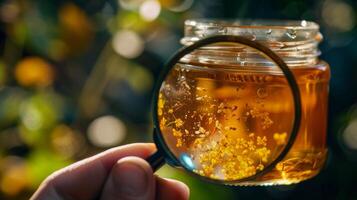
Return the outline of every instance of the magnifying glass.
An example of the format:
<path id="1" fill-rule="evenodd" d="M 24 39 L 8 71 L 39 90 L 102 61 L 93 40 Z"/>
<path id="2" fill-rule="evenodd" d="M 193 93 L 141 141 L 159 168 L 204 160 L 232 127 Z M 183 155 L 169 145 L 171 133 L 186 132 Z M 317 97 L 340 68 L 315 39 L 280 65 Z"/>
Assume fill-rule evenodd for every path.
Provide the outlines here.
<path id="1" fill-rule="evenodd" d="M 286 156 L 293 144 L 299 129 L 301 117 L 301 103 L 299 89 L 294 76 L 284 61 L 269 48 L 260 43 L 241 36 L 223 35 L 218 35 L 205 38 L 181 49 L 169 60 L 163 69 L 155 87 L 153 100 L 154 140 L 158 150 L 147 159 L 154 171 L 165 163 L 177 168 L 181 168 L 194 176 L 207 181 L 223 184 L 235 184 L 257 179 L 268 173 Z"/>

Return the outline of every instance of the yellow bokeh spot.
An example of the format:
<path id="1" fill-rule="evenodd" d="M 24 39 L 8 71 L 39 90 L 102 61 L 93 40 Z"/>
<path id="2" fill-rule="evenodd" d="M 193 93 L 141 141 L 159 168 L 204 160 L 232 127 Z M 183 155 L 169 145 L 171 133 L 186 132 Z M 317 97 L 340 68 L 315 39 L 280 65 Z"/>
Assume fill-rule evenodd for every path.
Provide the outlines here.
<path id="1" fill-rule="evenodd" d="M 76 132 L 68 126 L 63 124 L 60 124 L 54 128 L 51 134 L 51 142 L 52 146 L 56 153 L 57 153 L 65 157 L 65 158 L 69 158 L 73 156 L 80 151 L 80 149 L 82 146 L 82 138 L 81 138 L 79 133 Z"/>
<path id="2" fill-rule="evenodd" d="M 47 62 L 41 58 L 37 57 L 27 57 L 22 60 L 16 65 L 15 72 L 15 77 L 19 84 L 25 86 L 43 87 L 51 85 L 54 79 L 54 73 L 51 65 Z"/>
<path id="3" fill-rule="evenodd" d="M 87 16 L 85 12 L 81 10 L 82 9 L 72 3 L 68 3 L 61 7 L 59 11 L 59 22 L 61 29 L 61 36 L 63 40 L 64 38 L 65 45 L 70 46 L 69 53 L 75 55 L 79 54 L 81 52 L 85 51 L 91 43 L 94 37 L 94 29 L 89 17 Z"/>
<path id="4" fill-rule="evenodd" d="M 180 3 L 176 0 L 159 0 L 160 4 L 164 7 L 167 8 L 175 6 Z"/>
<path id="5" fill-rule="evenodd" d="M 12 167 L 7 170 L 6 170 L 1 179 L 0 184 L 0 188 L 3 193 L 10 196 L 13 196 L 18 194 L 27 187 L 28 183 L 26 166 L 21 164 L 22 165 L 14 166 Z"/>

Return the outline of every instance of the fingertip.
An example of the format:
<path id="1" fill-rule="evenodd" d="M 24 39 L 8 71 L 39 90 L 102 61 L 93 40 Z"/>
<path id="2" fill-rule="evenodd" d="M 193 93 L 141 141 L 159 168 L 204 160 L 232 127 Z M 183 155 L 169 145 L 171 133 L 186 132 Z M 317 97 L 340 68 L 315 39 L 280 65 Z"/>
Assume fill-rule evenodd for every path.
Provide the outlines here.
<path id="1" fill-rule="evenodd" d="M 184 183 L 183 182 L 172 179 L 164 178 L 157 177 L 157 199 L 162 199 L 183 200 L 187 200 L 189 199 L 190 191 L 188 186 Z"/>
<path id="2" fill-rule="evenodd" d="M 178 188 L 177 189 L 184 195 L 182 196 L 188 197 L 185 199 L 188 199 L 190 192 L 190 190 L 188 186 L 184 183 L 180 181 L 172 179 L 164 178 L 165 180 L 169 182 L 173 185 L 176 185 L 174 186 Z"/>
<path id="3" fill-rule="evenodd" d="M 138 148 L 139 147 L 144 148 L 151 152 L 153 152 L 157 150 L 156 145 L 153 143 L 130 143 L 132 144 L 125 145 L 123 146 L 130 147 L 134 147 Z"/>
<path id="4" fill-rule="evenodd" d="M 131 143 L 133 144 L 129 144 L 109 149 L 91 158 L 93 159 L 97 159 L 99 158 L 104 167 L 108 170 L 110 170 L 118 160 L 120 160 L 126 157 L 137 157 L 146 158 L 153 154 L 156 150 L 156 146 L 152 143 Z"/>
<path id="5" fill-rule="evenodd" d="M 114 154 L 119 153 L 119 154 L 124 151 L 127 152 L 132 152 L 130 153 L 134 156 L 132 157 L 145 157 L 153 153 L 157 150 L 156 145 L 153 143 L 130 143 L 132 144 L 128 144 L 121 146 L 115 147 L 105 151 L 97 155 L 98 156 L 110 154 Z M 130 155 L 128 155 L 121 157 L 123 158 Z"/>

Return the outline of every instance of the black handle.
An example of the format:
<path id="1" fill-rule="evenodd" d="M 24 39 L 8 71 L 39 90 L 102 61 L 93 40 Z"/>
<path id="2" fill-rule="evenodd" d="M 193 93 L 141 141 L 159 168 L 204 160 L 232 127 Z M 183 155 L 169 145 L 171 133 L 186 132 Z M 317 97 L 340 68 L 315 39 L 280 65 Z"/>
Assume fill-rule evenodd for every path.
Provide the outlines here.
<path id="1" fill-rule="evenodd" d="M 165 160 L 162 154 L 158 151 L 156 151 L 156 152 L 147 158 L 146 160 L 150 165 L 151 166 L 153 171 L 155 172 L 156 171 L 164 164 L 165 164 Z"/>

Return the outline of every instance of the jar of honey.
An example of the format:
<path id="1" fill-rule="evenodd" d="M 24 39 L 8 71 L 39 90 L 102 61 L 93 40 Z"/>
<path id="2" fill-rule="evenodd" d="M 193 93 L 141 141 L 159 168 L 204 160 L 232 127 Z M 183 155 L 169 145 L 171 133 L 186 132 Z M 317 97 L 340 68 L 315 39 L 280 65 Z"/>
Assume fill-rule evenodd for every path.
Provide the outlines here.
<path id="1" fill-rule="evenodd" d="M 273 69 L 271 61 L 263 57 L 257 52 L 243 46 L 233 46 L 222 43 L 218 43 L 205 48 L 201 48 L 183 58 L 168 75 L 160 90 L 157 108 L 157 113 L 161 132 L 166 143 L 176 157 L 188 156 L 190 160 L 194 173 L 217 180 L 236 180 L 251 176 L 264 169 L 268 163 L 272 161 L 286 144 L 294 119 L 294 108 L 292 95 L 283 73 Z M 317 46 L 322 39 L 318 24 L 313 22 L 303 21 L 229 21 L 207 20 L 189 20 L 185 22 L 185 35 L 181 41 L 183 45 L 189 45 L 205 37 L 216 35 L 237 35 L 245 37 L 265 45 L 282 58 L 293 73 L 300 90 L 302 115 L 299 131 L 290 150 L 282 160 L 271 170 L 255 179 L 237 183 L 236 185 L 272 185 L 297 183 L 315 176 L 322 168 L 326 159 L 326 137 L 328 96 L 330 73 L 328 64 L 317 57 L 321 54 Z"/>

